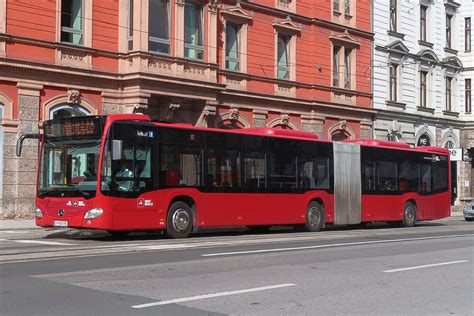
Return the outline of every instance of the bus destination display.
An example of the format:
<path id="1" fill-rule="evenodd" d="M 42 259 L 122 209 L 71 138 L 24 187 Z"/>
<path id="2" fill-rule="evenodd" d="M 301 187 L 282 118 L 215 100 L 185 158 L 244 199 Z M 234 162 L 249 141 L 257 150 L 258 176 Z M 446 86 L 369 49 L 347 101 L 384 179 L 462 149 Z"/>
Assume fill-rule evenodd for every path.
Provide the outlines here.
<path id="1" fill-rule="evenodd" d="M 99 136 L 100 130 L 100 120 L 88 118 L 86 119 L 62 120 L 58 122 L 48 122 L 45 127 L 45 135 L 48 137 L 75 137 L 84 136 L 88 137 L 95 136 Z"/>

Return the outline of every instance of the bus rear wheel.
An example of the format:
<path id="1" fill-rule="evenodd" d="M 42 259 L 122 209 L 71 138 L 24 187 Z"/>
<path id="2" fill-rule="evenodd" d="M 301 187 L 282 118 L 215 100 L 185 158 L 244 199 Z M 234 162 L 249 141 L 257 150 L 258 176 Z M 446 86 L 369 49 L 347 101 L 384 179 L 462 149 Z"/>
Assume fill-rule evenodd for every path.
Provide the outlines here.
<path id="1" fill-rule="evenodd" d="M 413 203 L 409 202 L 407 202 L 404 207 L 403 214 L 403 219 L 401 223 L 402 228 L 403 227 L 414 227 L 416 223 L 416 207 Z"/>
<path id="2" fill-rule="evenodd" d="M 191 208 L 184 202 L 179 201 L 172 204 L 169 209 L 167 219 L 167 227 L 166 232 L 168 237 L 176 239 L 177 238 L 184 238 L 188 237 L 192 230 L 193 224 L 193 220 Z"/>
<path id="3" fill-rule="evenodd" d="M 307 208 L 306 215 L 305 230 L 311 232 L 316 232 L 321 230 L 324 224 L 325 219 L 324 216 L 324 209 L 321 203 L 314 201 L 309 204 Z"/>

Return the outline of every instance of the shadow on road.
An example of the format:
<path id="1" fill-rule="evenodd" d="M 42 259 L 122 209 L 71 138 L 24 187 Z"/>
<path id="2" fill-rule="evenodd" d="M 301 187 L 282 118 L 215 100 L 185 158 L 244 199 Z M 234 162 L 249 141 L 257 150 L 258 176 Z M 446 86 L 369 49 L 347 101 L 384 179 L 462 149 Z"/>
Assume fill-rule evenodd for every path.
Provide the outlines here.
<path id="1" fill-rule="evenodd" d="M 89 230 L 67 229 L 60 231 L 54 228 L 54 233 L 48 234 L 44 239 L 59 239 L 103 241 L 113 242 L 118 241 L 139 241 L 148 240 L 167 239 L 165 231 L 133 231 L 127 234 L 116 236 L 110 235 L 107 231 L 97 230 Z M 245 227 L 205 228 L 193 234 L 188 238 L 192 240 L 207 237 L 220 237 L 239 236 L 246 235 L 250 236 L 255 235 L 259 236 L 285 233 L 294 234 L 301 234 L 301 230 L 292 226 L 273 226 L 267 231 L 256 234 Z M 373 230 L 392 229 L 396 230 L 401 229 L 397 224 L 383 222 L 365 224 L 336 226 L 334 225 L 327 225 L 323 231 L 351 231 L 364 230 L 368 231 Z M 438 222 L 423 222 L 417 223 L 417 227 L 439 227 L 446 226 L 446 223 Z"/>

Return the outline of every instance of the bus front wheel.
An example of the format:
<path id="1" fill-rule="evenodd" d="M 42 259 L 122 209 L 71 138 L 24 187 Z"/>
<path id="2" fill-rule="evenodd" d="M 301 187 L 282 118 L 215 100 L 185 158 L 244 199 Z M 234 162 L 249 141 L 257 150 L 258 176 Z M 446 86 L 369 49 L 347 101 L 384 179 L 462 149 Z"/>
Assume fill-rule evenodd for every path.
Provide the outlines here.
<path id="1" fill-rule="evenodd" d="M 413 203 L 409 202 L 407 202 L 404 207 L 403 214 L 403 219 L 401 223 L 402 227 L 414 227 L 416 223 L 416 207 Z"/>
<path id="2" fill-rule="evenodd" d="M 172 204 L 169 209 L 168 213 L 167 222 L 167 227 L 166 231 L 168 237 L 173 238 L 184 238 L 188 237 L 192 230 L 193 223 L 192 216 L 192 212 L 190 207 L 184 202 L 179 201 Z"/>
<path id="3" fill-rule="evenodd" d="M 321 230 L 324 224 L 324 212 L 323 205 L 318 202 L 314 201 L 309 204 L 307 208 L 306 215 L 305 229 L 310 232 L 316 232 Z"/>

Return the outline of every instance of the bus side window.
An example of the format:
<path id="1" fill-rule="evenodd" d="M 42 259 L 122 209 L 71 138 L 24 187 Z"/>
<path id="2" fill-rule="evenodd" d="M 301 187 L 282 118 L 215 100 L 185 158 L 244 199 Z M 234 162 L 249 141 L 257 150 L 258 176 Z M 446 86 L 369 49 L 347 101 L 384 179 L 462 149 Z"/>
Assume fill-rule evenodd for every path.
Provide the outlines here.
<path id="1" fill-rule="evenodd" d="M 240 192 L 241 187 L 240 174 L 240 163 L 241 159 L 240 152 L 240 135 L 230 134 L 221 134 L 210 132 L 206 133 L 207 143 L 207 164 L 206 189 L 211 192 Z"/>
<path id="2" fill-rule="evenodd" d="M 160 156 L 160 186 L 165 187 L 187 186 L 198 187 L 202 186 L 202 148 L 197 146 L 190 146 L 170 144 L 161 144 L 159 148 Z"/>
<path id="3" fill-rule="evenodd" d="M 266 172 L 266 156 L 267 140 L 263 137 L 252 137 L 242 136 L 243 158 L 243 192 L 265 192 L 267 187 Z"/>
<path id="4" fill-rule="evenodd" d="M 431 193 L 431 165 L 427 163 L 421 165 L 421 176 L 420 181 L 421 179 L 421 185 L 420 192 L 425 193 Z"/>

